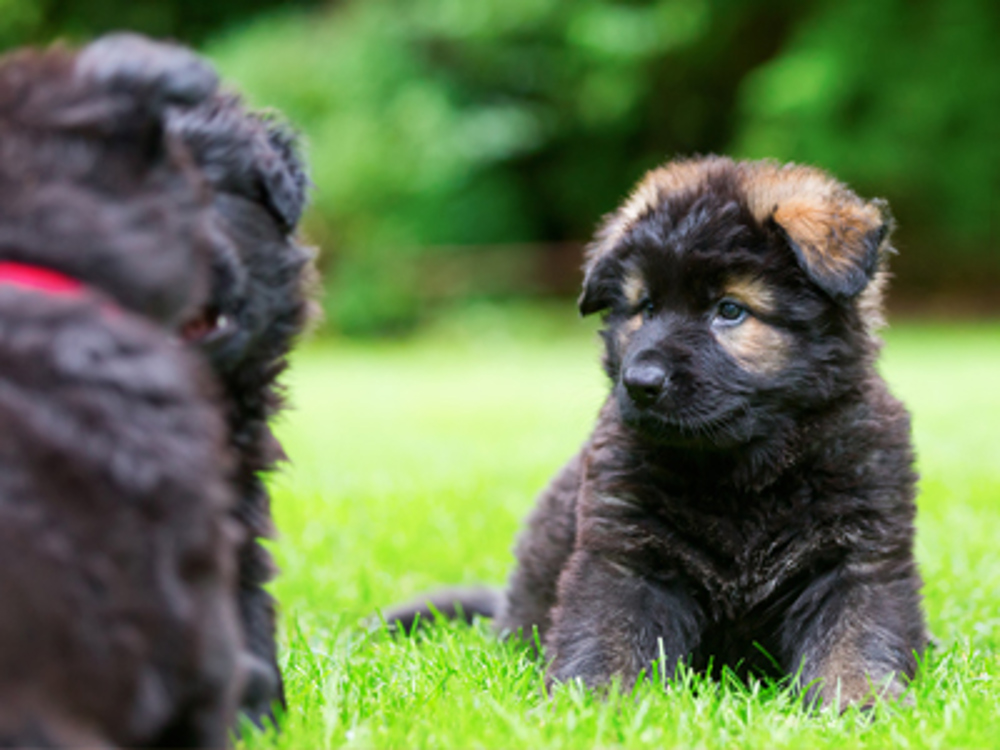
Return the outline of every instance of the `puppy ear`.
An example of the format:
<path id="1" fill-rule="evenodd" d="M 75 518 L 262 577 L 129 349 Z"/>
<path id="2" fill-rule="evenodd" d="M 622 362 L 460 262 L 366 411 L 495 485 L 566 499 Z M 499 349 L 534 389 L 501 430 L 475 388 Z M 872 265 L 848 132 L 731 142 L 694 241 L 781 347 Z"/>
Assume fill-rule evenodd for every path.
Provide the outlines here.
<path id="1" fill-rule="evenodd" d="M 620 263 L 613 253 L 605 251 L 599 252 L 601 246 L 593 246 L 588 252 L 588 260 L 585 266 L 585 272 L 582 292 L 578 299 L 578 308 L 582 316 L 587 316 L 610 308 L 620 291 Z"/>
<path id="2" fill-rule="evenodd" d="M 866 203 L 852 195 L 846 196 L 808 196 L 801 198 L 792 197 L 776 206 L 769 219 L 782 233 L 795 254 L 800 266 L 817 285 L 837 300 L 852 299 L 862 292 L 878 270 L 887 248 L 887 241 L 893 222 L 885 202 L 877 200 Z"/>
<path id="3" fill-rule="evenodd" d="M 248 112 L 239 96 L 231 94 L 218 94 L 195 108 L 173 108 L 168 119 L 168 130 L 189 148 L 208 181 L 218 191 L 239 195 L 259 205 L 272 216 L 284 232 L 291 233 L 295 228 L 305 207 L 309 182 L 303 162 L 299 155 L 295 131 L 279 117 L 272 114 Z"/>
<path id="4" fill-rule="evenodd" d="M 288 125 L 272 120 L 264 123 L 268 148 L 265 153 L 257 153 L 257 169 L 269 206 L 274 214 L 280 219 L 289 232 L 297 226 L 306 205 L 308 180 L 303 162 L 299 155 L 296 135 Z"/>

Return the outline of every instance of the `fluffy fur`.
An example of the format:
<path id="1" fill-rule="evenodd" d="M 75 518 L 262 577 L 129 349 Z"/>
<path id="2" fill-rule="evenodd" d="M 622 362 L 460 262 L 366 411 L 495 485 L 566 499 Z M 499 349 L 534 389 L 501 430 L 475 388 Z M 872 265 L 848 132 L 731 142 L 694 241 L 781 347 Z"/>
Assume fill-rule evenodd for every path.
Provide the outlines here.
<path id="1" fill-rule="evenodd" d="M 274 566 L 260 539 L 272 535 L 269 497 L 262 476 L 285 457 L 268 424 L 283 404 L 278 378 L 286 366 L 286 356 L 315 309 L 310 300 L 315 278 L 311 251 L 295 240 L 295 231 L 306 202 L 307 179 L 293 133 L 277 119 L 248 111 L 235 95 L 217 92 L 194 107 L 173 109 L 168 120 L 169 132 L 189 146 L 200 170 L 213 188 L 213 222 L 219 241 L 213 260 L 213 280 L 205 316 L 187 328 L 187 338 L 204 353 L 223 385 L 232 447 L 237 458 L 235 481 L 239 501 L 234 515 L 246 533 L 239 551 L 239 607 L 251 670 L 241 709 L 258 725 L 265 716 L 273 717 L 273 703 L 285 703 L 276 651 L 274 603 L 263 587 L 273 576 Z"/>
<path id="2" fill-rule="evenodd" d="M 647 176 L 630 199 L 607 219 L 588 252 L 581 312 L 604 314 L 605 368 L 612 386 L 591 437 L 542 495 L 516 548 L 517 564 L 505 596 L 487 604 L 479 591 L 465 611 L 495 614 L 498 630 L 529 635 L 537 629 L 555 682 L 577 678 L 596 687 L 619 677 L 628 686 L 662 657 L 668 674 L 681 659 L 700 669 L 728 667 L 794 676 L 811 697 L 826 703 L 866 705 L 876 693 L 896 697 L 904 691 L 927 641 L 913 552 L 914 476 L 909 418 L 875 370 L 890 221 L 884 203 L 866 202 L 815 168 L 710 157 L 671 163 Z M 420 608 L 388 613 L 408 624 Z"/>
<path id="3" fill-rule="evenodd" d="M 215 75 L 195 57 L 175 47 L 156 47 L 151 55 L 135 57 L 126 77 L 120 74 L 121 50 L 104 44 L 81 52 L 22 52 L 0 60 L 0 259 L 53 270 L 84 283 L 78 292 L 57 294 L 0 283 L 0 535 L 0 746 L 224 746 L 241 686 L 240 637 L 234 588 L 237 527 L 229 518 L 234 505 L 227 434 L 210 373 L 177 339 L 177 331 L 198 313 L 208 291 L 212 243 L 210 198 L 184 147 L 164 134 L 164 109 L 197 100 L 215 87 Z"/>
<path id="4" fill-rule="evenodd" d="M 233 514 L 244 532 L 238 552 L 239 602 L 248 677 L 241 710 L 256 723 L 273 716 L 273 703 L 285 703 L 275 644 L 275 614 L 273 600 L 263 587 L 274 575 L 274 567 L 261 539 L 272 534 L 269 498 L 262 476 L 285 456 L 267 424 L 283 405 L 278 378 L 286 366 L 286 356 L 313 311 L 310 294 L 315 282 L 311 251 L 297 243 L 294 234 L 306 202 L 307 178 L 293 132 L 275 117 L 247 111 L 238 96 L 219 90 L 215 77 L 192 85 L 189 69 L 184 97 L 174 97 L 163 112 L 165 127 L 172 138 L 186 146 L 212 193 L 211 230 L 213 235 L 210 290 L 200 316 L 186 322 L 183 337 L 206 357 L 223 388 L 230 443 L 236 458 L 233 482 L 239 500 Z M 102 75 L 126 91 L 141 88 L 156 60 L 172 48 L 133 34 L 112 34 L 93 43 L 88 49 L 101 60 Z M 211 71 L 206 62 L 190 54 L 194 66 Z"/>

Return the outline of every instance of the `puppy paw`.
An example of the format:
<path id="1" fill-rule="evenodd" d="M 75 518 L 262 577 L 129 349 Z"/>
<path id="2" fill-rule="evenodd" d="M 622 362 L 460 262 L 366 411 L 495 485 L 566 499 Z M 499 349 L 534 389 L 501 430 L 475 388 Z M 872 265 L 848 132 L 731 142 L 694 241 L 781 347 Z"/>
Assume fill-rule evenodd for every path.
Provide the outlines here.
<path id="1" fill-rule="evenodd" d="M 843 676 L 828 676 L 815 684 L 815 689 L 809 691 L 814 703 L 818 697 L 818 704 L 823 708 L 843 713 L 853 708 L 863 711 L 871 711 L 880 702 L 897 702 L 907 705 L 913 701 L 906 693 L 906 685 L 897 674 L 889 675 L 880 680 L 876 680 L 865 674 Z"/>
<path id="2" fill-rule="evenodd" d="M 274 704 L 280 701 L 280 677 L 268 663 L 250 652 L 244 651 L 240 657 L 240 668 L 244 679 L 239 708 L 239 712 L 259 728 L 264 729 L 266 720 L 275 725 Z"/>

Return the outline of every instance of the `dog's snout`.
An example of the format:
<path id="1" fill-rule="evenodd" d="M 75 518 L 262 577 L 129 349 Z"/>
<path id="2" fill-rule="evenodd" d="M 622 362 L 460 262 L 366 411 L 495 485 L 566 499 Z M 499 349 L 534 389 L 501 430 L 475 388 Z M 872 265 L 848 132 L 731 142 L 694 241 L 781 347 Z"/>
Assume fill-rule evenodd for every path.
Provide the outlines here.
<path id="1" fill-rule="evenodd" d="M 628 366 L 623 373 L 622 382 L 631 399 L 639 406 L 649 406 L 657 400 L 666 386 L 668 379 L 668 374 L 666 370 L 661 364 L 653 362 L 639 362 Z"/>

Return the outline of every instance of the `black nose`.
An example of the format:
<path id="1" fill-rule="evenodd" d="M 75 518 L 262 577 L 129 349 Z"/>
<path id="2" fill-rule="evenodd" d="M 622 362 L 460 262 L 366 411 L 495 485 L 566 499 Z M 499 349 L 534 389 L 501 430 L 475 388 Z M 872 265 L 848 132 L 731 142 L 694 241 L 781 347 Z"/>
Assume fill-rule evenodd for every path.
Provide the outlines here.
<path id="1" fill-rule="evenodd" d="M 623 373 L 622 381 L 631 399 L 639 406 L 649 406 L 658 399 L 665 386 L 667 379 L 667 372 L 661 365 L 649 362 L 642 362 L 627 366 Z"/>

